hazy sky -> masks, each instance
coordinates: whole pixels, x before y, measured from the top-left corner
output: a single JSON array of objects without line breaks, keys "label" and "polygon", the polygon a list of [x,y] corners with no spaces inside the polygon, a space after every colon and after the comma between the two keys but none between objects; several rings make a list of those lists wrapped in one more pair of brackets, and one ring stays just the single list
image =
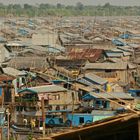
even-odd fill
[{"label": "hazy sky", "polygon": [[81,2],[86,5],[103,5],[108,2],[110,2],[110,4],[115,5],[120,5],[133,6],[135,5],[140,6],[140,0],[0,0],[0,3],[8,4],[10,3],[14,3],[12,4],[17,3],[23,4],[25,3],[32,4],[47,3],[53,4],[60,3],[68,5],[73,5],[77,3],[77,2]]}]

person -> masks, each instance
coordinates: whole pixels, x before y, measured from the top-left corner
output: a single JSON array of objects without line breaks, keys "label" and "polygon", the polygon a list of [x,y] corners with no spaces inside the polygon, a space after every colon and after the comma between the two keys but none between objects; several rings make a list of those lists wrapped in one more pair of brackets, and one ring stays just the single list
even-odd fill
[{"label": "person", "polygon": [[24,117],[23,122],[25,127],[27,127],[27,119],[25,118]]},{"label": "person", "polygon": [[35,127],[35,119],[31,119],[31,129],[34,129]]}]

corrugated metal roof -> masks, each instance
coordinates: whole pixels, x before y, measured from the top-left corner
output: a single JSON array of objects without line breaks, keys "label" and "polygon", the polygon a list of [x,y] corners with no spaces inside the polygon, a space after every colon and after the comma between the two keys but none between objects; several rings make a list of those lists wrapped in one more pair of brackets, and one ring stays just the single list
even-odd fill
[{"label": "corrugated metal roof", "polygon": [[126,56],[131,56],[133,54],[129,52],[123,52],[123,55]]},{"label": "corrugated metal roof", "polygon": [[18,52],[18,56],[31,56],[29,57],[34,56],[46,56],[46,52],[44,51],[39,50],[35,49],[27,48],[28,49],[24,49],[23,51]]},{"label": "corrugated metal roof", "polygon": [[25,49],[32,49],[45,52],[47,51],[47,47],[44,47],[36,45],[31,45],[33,46],[29,46],[29,47]]},{"label": "corrugated metal roof", "polygon": [[[47,46],[47,51],[50,53],[58,53],[62,52],[62,51],[54,47],[49,46],[48,48]],[[63,50],[63,52],[64,52],[64,51]]]},{"label": "corrugated metal roof", "polygon": [[55,62],[57,66],[61,66],[70,68],[71,66],[71,68],[76,67],[80,67],[85,65],[85,60],[81,59],[74,60],[72,59],[56,59]]},{"label": "corrugated metal roof", "polygon": [[10,53],[7,48],[6,50],[6,46],[5,48],[1,43],[0,48],[0,63],[5,61],[9,59],[10,55]]},{"label": "corrugated metal roof", "polygon": [[107,83],[108,81],[107,80],[100,77],[92,73],[87,73],[86,75],[85,73],[84,79],[85,77],[88,81],[89,78],[89,80],[101,85],[103,85]]},{"label": "corrugated metal roof", "polygon": [[90,86],[94,84],[92,83],[87,80],[83,78],[80,78],[79,80],[78,78],[78,82],[85,85]]},{"label": "corrugated metal roof", "polygon": [[39,86],[28,88],[32,90],[33,90],[38,93],[46,93],[59,92],[63,92],[68,90],[60,86],[54,85],[46,85],[44,86]]},{"label": "corrugated metal roof", "polygon": [[114,63],[118,63],[122,62],[122,59],[120,58],[108,58],[106,59]]},{"label": "corrugated metal roof", "polygon": [[1,43],[6,42],[6,38],[5,38],[1,36],[0,37],[0,41]]},{"label": "corrugated metal roof", "polygon": [[60,34],[59,38],[61,42],[61,43],[66,44],[93,44],[92,41],[88,40],[78,36],[79,37],[64,35],[66,34]]},{"label": "corrugated metal roof", "polygon": [[140,64],[140,56],[138,59],[137,57],[134,61],[135,64]]},{"label": "corrugated metal roof", "polygon": [[72,59],[85,59],[91,61],[89,62],[94,62],[98,60],[101,56],[103,52],[103,50],[101,49],[89,49],[91,48],[87,49],[77,49],[73,48],[73,50],[72,48],[68,54],[68,58],[69,57]]},{"label": "corrugated metal roof", "polygon": [[[132,55],[132,51],[131,53],[128,49],[121,49],[120,47],[120,50],[118,46],[118,49],[112,49],[112,53],[118,53],[116,54],[120,55],[118,54],[119,52],[121,57],[123,53],[124,56],[128,56]],[[125,48],[124,46],[123,48]]]},{"label": "corrugated metal roof", "polygon": [[122,57],[123,55],[123,53],[120,53],[116,52],[118,53],[114,52],[106,52],[107,57]]},{"label": "corrugated metal roof", "polygon": [[127,68],[127,62],[122,62],[120,63],[87,63],[84,68],[85,69],[94,69],[92,70],[96,69],[107,70],[107,69],[116,70],[126,70]]},{"label": "corrugated metal roof", "polygon": [[46,57],[41,57],[35,56],[37,57],[34,56],[32,57],[16,57],[12,59],[8,62],[7,62],[9,67],[13,67],[18,69],[25,68],[39,68],[40,69],[41,68],[45,68],[46,66]]},{"label": "corrugated metal roof", "polygon": [[11,81],[15,79],[11,76],[8,76],[4,74],[3,74],[1,75],[0,76],[0,81],[9,81],[10,80]]},{"label": "corrugated metal roof", "polygon": [[93,110],[91,113],[91,114],[96,115],[102,115],[100,114],[104,115],[108,115],[112,114],[112,116],[115,112],[116,111],[111,111],[99,110]]},{"label": "corrugated metal roof", "polygon": [[133,52],[134,51],[130,46],[126,46],[120,47],[122,46],[117,46],[118,49],[126,52]]},{"label": "corrugated metal roof", "polygon": [[40,33],[36,34],[33,34],[32,39],[32,44],[35,45],[49,45],[54,46],[56,44],[57,36],[55,33]]},{"label": "corrugated metal roof", "polygon": [[111,50],[105,50],[105,53],[107,57],[122,57],[123,56],[123,52],[121,50],[117,49],[113,49]]},{"label": "corrugated metal roof", "polygon": [[129,63],[128,64],[129,69],[133,69],[137,68],[137,65]]},{"label": "corrugated metal roof", "polygon": [[8,46],[12,46],[23,47],[27,45],[20,41],[10,41],[5,45]]},{"label": "corrugated metal roof", "polygon": [[10,75],[15,77],[21,75],[26,75],[26,73],[22,71],[20,71],[16,69],[9,67],[5,67],[7,68],[3,68],[3,70],[5,74]]},{"label": "corrugated metal roof", "polygon": [[[115,97],[122,99],[132,99],[130,100],[134,99],[130,94],[126,93],[118,93],[114,92],[116,93],[89,93],[90,95],[98,99],[101,99],[103,97],[105,98],[110,99],[117,99]],[[100,96],[101,96],[102,96],[101,98]],[[99,95],[99,96],[98,96],[98,95]]]}]

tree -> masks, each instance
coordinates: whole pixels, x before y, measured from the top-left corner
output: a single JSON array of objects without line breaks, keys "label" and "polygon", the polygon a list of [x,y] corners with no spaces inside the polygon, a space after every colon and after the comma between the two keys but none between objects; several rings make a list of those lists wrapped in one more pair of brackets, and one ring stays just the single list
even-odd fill
[{"label": "tree", "polygon": [[47,3],[45,5],[46,8],[51,8],[51,5]]},{"label": "tree", "polygon": [[24,4],[24,9],[28,9],[32,8],[32,6],[28,4]]},{"label": "tree", "polygon": [[105,3],[104,7],[110,7],[111,6],[109,2]]},{"label": "tree", "polygon": [[21,5],[19,4],[14,4],[13,7],[13,9],[18,10],[16,9],[21,9]]},{"label": "tree", "polygon": [[62,8],[62,5],[59,3],[57,3],[57,8],[60,9]]},{"label": "tree", "polygon": [[76,9],[79,10],[83,10],[84,9],[84,5],[80,2],[79,1],[76,5]]},{"label": "tree", "polygon": [[51,7],[51,5],[46,3],[47,4],[40,4],[39,7],[41,9],[47,9]]},{"label": "tree", "polygon": [[65,7],[66,9],[70,10],[74,9],[74,6],[70,5],[69,5]]},{"label": "tree", "polygon": [[0,3],[0,8],[3,8],[4,7],[3,3]]}]

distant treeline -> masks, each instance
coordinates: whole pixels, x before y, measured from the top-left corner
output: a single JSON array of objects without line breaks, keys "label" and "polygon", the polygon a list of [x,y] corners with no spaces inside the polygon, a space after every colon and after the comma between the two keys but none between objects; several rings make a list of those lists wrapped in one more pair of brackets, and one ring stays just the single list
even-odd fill
[{"label": "distant treeline", "polygon": [[140,6],[114,6],[109,4],[111,3],[106,3],[105,5],[101,6],[100,5],[96,6],[91,6],[93,5],[86,6],[84,5],[80,2],[79,2],[74,6],[66,6],[59,3],[55,4],[57,5],[43,4],[38,4],[34,5],[24,4],[25,5],[16,4],[2,5],[4,4],[0,3],[0,16],[10,16],[8,15],[17,16],[26,16],[30,17],[39,16],[48,16],[46,15],[55,16],[136,16],[140,15]]}]

